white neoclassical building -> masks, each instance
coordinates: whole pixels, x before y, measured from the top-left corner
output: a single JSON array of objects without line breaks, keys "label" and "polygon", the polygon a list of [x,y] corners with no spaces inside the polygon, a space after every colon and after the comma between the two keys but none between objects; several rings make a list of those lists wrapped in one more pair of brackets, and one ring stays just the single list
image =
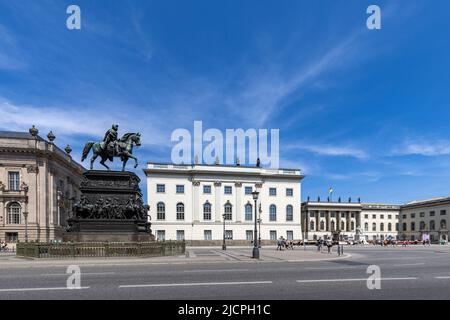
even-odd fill
[{"label": "white neoclassical building", "polygon": [[302,224],[305,239],[312,240],[331,238],[335,235],[339,235],[340,239],[345,240],[352,239],[357,240],[361,239],[370,240],[384,240],[390,238],[398,239],[398,223],[400,206],[394,205],[376,204],[372,204],[348,201],[346,202],[337,201],[339,202],[321,201],[319,199],[316,201],[307,201],[302,204]]},{"label": "white neoclassical building", "polygon": [[427,234],[432,242],[442,241],[447,242],[450,234],[449,232],[448,225],[450,217],[450,197],[441,197],[432,199],[411,202],[401,206],[401,210],[399,222],[400,224],[400,238],[407,240],[422,240],[422,235]]},{"label": "white neoclassical building", "polygon": [[84,168],[72,159],[70,155],[70,147],[66,147],[66,152],[60,149],[52,142],[55,138],[53,134],[48,134],[48,141],[38,135],[38,130],[34,127],[28,132],[0,132],[0,239],[10,243],[27,240],[45,242],[57,239],[62,239],[62,235],[73,199],[79,192],[79,186]]},{"label": "white neoclassical building", "polygon": [[303,177],[299,169],[270,169],[254,167],[219,165],[181,165],[149,163],[146,168],[148,201],[152,223],[152,230],[158,239],[186,240],[196,244],[206,243],[219,244],[225,235],[226,240],[236,243],[247,243],[253,239],[255,218],[255,203],[251,193],[255,190],[259,192],[256,208],[261,240],[274,240],[281,236],[290,239],[302,239],[300,215],[301,183]]}]

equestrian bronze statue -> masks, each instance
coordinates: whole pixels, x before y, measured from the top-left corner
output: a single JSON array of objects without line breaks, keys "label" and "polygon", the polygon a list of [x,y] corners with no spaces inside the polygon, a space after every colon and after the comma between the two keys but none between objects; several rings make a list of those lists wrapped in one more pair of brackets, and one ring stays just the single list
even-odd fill
[{"label": "equestrian bronze statue", "polygon": [[97,157],[100,155],[101,159],[100,163],[109,170],[111,169],[105,164],[106,159],[112,162],[115,157],[120,157],[123,164],[122,171],[125,171],[125,167],[127,162],[130,158],[135,160],[134,169],[138,166],[137,158],[133,156],[133,146],[141,146],[140,137],[140,133],[126,133],[122,138],[118,139],[118,125],[112,125],[112,128],[107,131],[102,142],[92,142],[94,141],[87,142],[84,148],[81,161],[84,161],[92,148],[93,155],[90,161],[90,169],[93,170],[93,165]]}]

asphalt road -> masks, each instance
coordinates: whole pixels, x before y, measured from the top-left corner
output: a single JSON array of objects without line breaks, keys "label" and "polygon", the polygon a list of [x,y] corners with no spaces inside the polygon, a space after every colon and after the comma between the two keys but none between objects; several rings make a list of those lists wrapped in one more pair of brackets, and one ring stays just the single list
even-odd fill
[{"label": "asphalt road", "polygon": [[[2,265],[0,260],[0,300],[11,299],[185,299],[206,300],[210,299],[237,300],[253,299],[257,300],[272,299],[278,300],[297,299],[450,299],[450,248],[436,246],[428,247],[419,246],[414,248],[350,247],[345,250],[352,256],[342,260],[298,262],[278,261],[222,261],[218,262],[142,264],[136,263],[123,263],[119,265],[95,265],[95,263],[81,266],[81,289],[67,289],[66,282],[69,277],[66,266],[37,265],[32,261],[26,266]],[[381,272],[380,289],[368,289],[367,279],[371,274],[367,273],[368,266],[377,265]],[[207,249],[197,249],[196,254],[210,254]]]}]

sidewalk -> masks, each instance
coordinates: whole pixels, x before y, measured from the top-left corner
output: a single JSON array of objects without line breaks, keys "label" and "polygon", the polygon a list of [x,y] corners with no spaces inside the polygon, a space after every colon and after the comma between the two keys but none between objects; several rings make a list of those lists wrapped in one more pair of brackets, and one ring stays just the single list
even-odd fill
[{"label": "sidewalk", "polygon": [[87,258],[65,259],[41,259],[23,258],[10,255],[6,256],[0,256],[0,268],[22,268],[37,267],[60,266],[66,266],[71,264],[88,266],[103,265],[139,265],[172,264],[236,263],[292,262],[313,261],[318,261],[349,258],[349,254],[340,257],[335,253],[331,254],[321,253],[313,248],[308,248],[305,250],[302,248],[296,248],[293,250],[276,251],[274,247],[264,247],[260,249],[260,259],[256,260],[252,259],[252,247],[231,247],[224,251],[218,247],[187,247],[185,255],[176,256],[135,258],[131,257],[109,258]]}]

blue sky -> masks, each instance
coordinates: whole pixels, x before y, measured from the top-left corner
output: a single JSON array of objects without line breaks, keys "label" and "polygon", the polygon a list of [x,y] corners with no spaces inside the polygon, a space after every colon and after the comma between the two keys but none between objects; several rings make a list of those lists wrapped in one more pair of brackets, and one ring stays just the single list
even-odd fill
[{"label": "blue sky", "polygon": [[[143,167],[147,161],[168,162],[173,144],[169,141],[171,133],[176,128],[192,129],[194,120],[202,120],[204,128],[280,128],[280,166],[302,168],[307,176],[303,183],[303,197],[326,197],[328,188],[332,186],[336,197],[361,197],[363,201],[397,203],[450,194],[450,58],[450,22],[448,15],[450,4],[447,0],[385,1],[342,0],[276,1],[259,0],[125,1],[20,1],[0,0],[0,130],[25,131],[35,123],[44,137],[51,128],[57,137],[58,146],[72,145],[74,157],[79,158],[84,141],[100,139],[112,123],[119,123],[119,132],[141,131],[144,145],[135,151]],[[366,9],[371,4],[380,5],[382,12],[382,29],[373,31],[366,29]],[[72,3],[81,7],[82,30],[70,31],[66,28],[66,9]]]}]

